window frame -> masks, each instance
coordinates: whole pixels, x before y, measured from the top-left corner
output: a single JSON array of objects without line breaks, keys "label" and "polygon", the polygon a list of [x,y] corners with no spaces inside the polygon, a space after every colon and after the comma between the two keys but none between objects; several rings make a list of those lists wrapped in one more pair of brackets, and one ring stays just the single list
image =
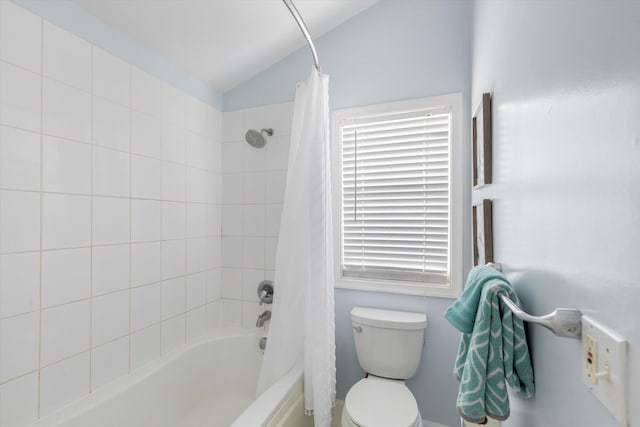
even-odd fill
[{"label": "window frame", "polygon": [[[334,252],[334,288],[345,289],[450,298],[458,297],[462,289],[463,263],[463,235],[463,173],[462,169],[463,139],[462,92],[444,95],[334,110],[331,117],[331,141],[332,205]],[[450,178],[449,237],[450,260],[449,265],[449,282],[445,285],[440,283],[404,281],[400,280],[345,277],[342,273],[342,242],[343,238],[342,209],[342,151],[340,125],[343,121],[353,118],[414,109],[435,109],[444,108],[451,112],[451,135],[449,151]]]}]

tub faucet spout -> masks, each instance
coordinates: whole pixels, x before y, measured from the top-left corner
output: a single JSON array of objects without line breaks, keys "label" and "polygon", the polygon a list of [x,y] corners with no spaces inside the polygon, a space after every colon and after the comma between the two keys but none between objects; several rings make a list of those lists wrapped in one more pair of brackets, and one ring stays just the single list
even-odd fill
[{"label": "tub faucet spout", "polygon": [[259,315],[257,320],[256,323],[256,327],[262,327],[264,324],[264,322],[271,319],[271,311],[267,310],[265,311]]}]

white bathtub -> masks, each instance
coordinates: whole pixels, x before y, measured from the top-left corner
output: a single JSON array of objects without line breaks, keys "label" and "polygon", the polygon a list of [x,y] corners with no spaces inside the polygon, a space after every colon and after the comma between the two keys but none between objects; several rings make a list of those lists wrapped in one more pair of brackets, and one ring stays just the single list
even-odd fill
[{"label": "white bathtub", "polygon": [[260,336],[243,331],[232,331],[208,336],[188,346],[182,351],[169,355],[142,368],[98,390],[92,394],[33,424],[33,427],[53,426],[58,427],[205,427],[228,427],[305,426],[311,419],[303,416],[302,371],[299,367],[293,370],[256,400],[254,395],[262,358],[259,343]]}]

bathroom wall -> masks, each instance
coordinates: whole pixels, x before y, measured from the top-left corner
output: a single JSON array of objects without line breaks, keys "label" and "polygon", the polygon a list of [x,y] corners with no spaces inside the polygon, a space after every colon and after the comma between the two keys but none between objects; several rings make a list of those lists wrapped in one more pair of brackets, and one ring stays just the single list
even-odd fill
[{"label": "bathroom wall", "polygon": [[217,109],[222,109],[222,95],[215,90],[208,84],[148,48],[136,39],[109,25],[92,15],[72,0],[0,0],[1,1],[11,1],[100,48],[114,55],[136,67],[151,74],[169,84]]},{"label": "bathroom wall", "polygon": [[[223,113],[222,156],[222,269],[222,321],[225,326],[240,326],[254,330],[258,315],[271,306],[258,306],[257,285],[264,279],[273,280],[276,248],[280,222],[289,149],[289,138],[292,109],[292,103],[283,103]],[[244,136],[248,129],[272,128],[274,132],[267,140],[265,147],[256,149],[247,143]]]},{"label": "bathroom wall", "polygon": [[[464,111],[470,111],[472,1],[430,1],[384,0],[315,40],[323,71],[330,75],[329,101],[332,109],[459,92],[463,93]],[[422,361],[419,372],[408,384],[418,400],[423,418],[451,426],[460,425],[455,408],[457,385],[452,373],[460,335],[441,317],[452,300],[417,296],[336,289],[337,398],[343,399],[351,386],[363,376],[355,354],[349,313],[353,306],[366,306],[428,313],[428,323]],[[312,68],[312,59],[306,46],[255,77],[224,94],[225,112],[293,100],[296,82],[305,80]],[[469,134],[463,140],[465,182],[469,182]],[[462,270],[466,273],[470,267],[470,239],[463,246],[469,249]],[[465,215],[463,235],[470,236],[470,215]],[[463,200],[470,200],[470,188],[466,186]],[[463,117],[465,129],[469,129],[469,114]],[[469,204],[464,207],[464,212],[470,212]],[[224,189],[229,188],[225,180]]]},{"label": "bathroom wall", "polygon": [[207,105],[10,2],[0,0],[0,426],[22,426],[196,338],[207,329],[219,326],[221,287],[220,283],[221,113]]},{"label": "bathroom wall", "polygon": [[[640,59],[636,52],[640,42],[640,3],[629,1],[574,1],[552,2],[524,1],[475,1],[473,60],[473,106],[480,102],[481,93],[492,91],[494,184],[474,193],[474,199],[493,198],[494,254],[517,289],[527,311],[540,315],[559,307],[573,307],[618,332],[629,341],[628,400],[631,426],[640,426],[640,329],[638,321],[640,262],[639,192],[640,172]],[[512,415],[504,426],[585,426],[614,427],[617,422],[581,382],[581,343],[577,340],[558,338],[540,327],[528,327],[536,380],[537,396],[527,401],[512,396]]]}]

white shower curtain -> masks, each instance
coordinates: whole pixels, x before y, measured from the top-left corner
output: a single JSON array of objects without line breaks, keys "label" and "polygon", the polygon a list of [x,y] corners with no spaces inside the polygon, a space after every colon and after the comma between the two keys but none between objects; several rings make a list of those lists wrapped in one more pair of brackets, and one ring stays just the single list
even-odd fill
[{"label": "white shower curtain", "polygon": [[275,265],[273,314],[269,327],[268,341],[256,393],[260,394],[298,363],[304,363],[305,409],[314,415],[315,427],[330,427],[331,409],[335,400],[335,334],[333,276],[330,169],[328,110],[328,76],[320,74],[314,69],[306,82],[298,84],[295,98],[285,195]]}]

